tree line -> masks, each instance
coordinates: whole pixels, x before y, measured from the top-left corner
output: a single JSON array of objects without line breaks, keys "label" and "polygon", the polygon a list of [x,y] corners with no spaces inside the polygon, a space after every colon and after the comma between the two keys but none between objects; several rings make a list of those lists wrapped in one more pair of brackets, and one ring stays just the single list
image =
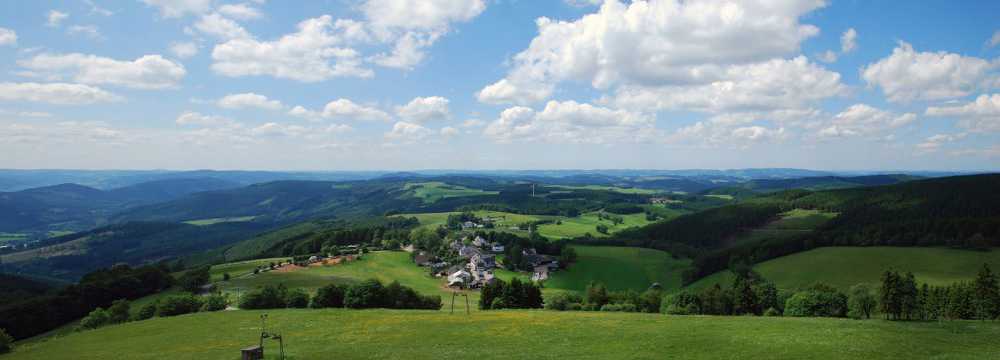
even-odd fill
[{"label": "tree line", "polygon": [[288,289],[282,284],[265,286],[249,292],[242,297],[239,305],[241,309],[308,308],[350,308],[354,309],[377,308],[400,309],[419,309],[436,310],[440,309],[442,304],[440,296],[424,296],[414,290],[395,281],[385,286],[375,278],[354,284],[346,285],[331,284],[318,289],[315,295],[311,296],[302,289]]},{"label": "tree line", "polygon": [[135,299],[161,291],[171,286],[175,282],[164,265],[153,265],[134,268],[127,265],[117,265],[110,268],[98,270],[86,275],[76,284],[65,287],[52,294],[38,296],[15,302],[0,305],[0,328],[5,329],[14,339],[22,339],[43,333],[85,316],[96,308],[109,306],[115,301],[121,299]]}]

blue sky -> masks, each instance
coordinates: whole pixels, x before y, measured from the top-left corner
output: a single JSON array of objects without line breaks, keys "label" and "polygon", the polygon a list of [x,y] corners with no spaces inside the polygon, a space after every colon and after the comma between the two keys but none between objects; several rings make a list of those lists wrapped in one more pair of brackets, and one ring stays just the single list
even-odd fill
[{"label": "blue sky", "polygon": [[0,168],[357,170],[368,169],[712,168],[787,167],[840,170],[997,170],[1000,164],[1000,29],[1000,3],[993,1],[749,1],[431,0],[223,1],[217,0],[9,1],[0,3],[0,152]]}]

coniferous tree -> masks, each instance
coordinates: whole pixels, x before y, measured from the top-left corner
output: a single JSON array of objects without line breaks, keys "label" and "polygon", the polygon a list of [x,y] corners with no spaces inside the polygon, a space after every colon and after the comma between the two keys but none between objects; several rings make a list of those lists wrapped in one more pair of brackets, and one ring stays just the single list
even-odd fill
[{"label": "coniferous tree", "polygon": [[992,272],[987,263],[980,270],[974,282],[975,306],[975,312],[976,318],[982,320],[991,319],[996,319],[1000,313],[1000,291],[998,287],[996,276]]}]

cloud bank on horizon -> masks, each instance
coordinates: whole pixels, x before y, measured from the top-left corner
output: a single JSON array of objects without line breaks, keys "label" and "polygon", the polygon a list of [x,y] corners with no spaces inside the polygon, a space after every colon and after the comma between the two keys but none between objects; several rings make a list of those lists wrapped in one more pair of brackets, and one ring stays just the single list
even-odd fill
[{"label": "cloud bank on horizon", "polygon": [[507,1],[503,0],[349,0],[288,3],[262,0],[148,0],[108,2],[82,0],[62,2],[4,2],[0,11],[0,153],[0,168],[192,168],[297,170],[463,168],[703,168],[798,167],[822,169],[893,169],[998,170],[1000,162],[1000,26],[990,16],[1000,12],[1000,3],[989,1],[900,3],[809,0],[604,0]]}]

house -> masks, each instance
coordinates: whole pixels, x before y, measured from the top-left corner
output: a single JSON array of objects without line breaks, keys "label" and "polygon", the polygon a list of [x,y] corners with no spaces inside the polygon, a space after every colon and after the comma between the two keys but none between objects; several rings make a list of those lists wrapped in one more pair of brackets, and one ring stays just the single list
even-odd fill
[{"label": "house", "polygon": [[472,273],[473,277],[473,281],[470,283],[470,287],[478,288],[495,281],[495,277],[492,271],[476,271]]},{"label": "house", "polygon": [[487,246],[488,242],[483,238],[479,236],[476,236],[472,243],[474,246],[482,248]]},{"label": "house", "polygon": [[430,254],[424,251],[419,251],[414,255],[413,259],[415,264],[419,266],[428,266],[431,264],[434,257]]},{"label": "house", "polygon": [[499,243],[493,243],[491,247],[491,251],[495,253],[503,253],[505,250],[505,246]]},{"label": "house", "polygon": [[473,222],[469,221],[465,221],[467,222],[462,223],[462,229],[465,230],[472,229],[477,227],[477,224]]},{"label": "house", "polygon": [[470,259],[469,268],[474,271],[479,270],[491,270],[497,267],[495,255],[474,254]]},{"label": "house", "polygon": [[458,255],[463,258],[468,259],[472,258],[474,255],[478,255],[482,253],[481,252],[478,248],[470,246],[462,246],[458,251]]},{"label": "house", "polygon": [[458,270],[448,276],[448,287],[456,287],[463,288],[467,286],[472,279],[472,275],[468,272],[464,270]]},{"label": "house", "polygon": [[548,255],[532,254],[524,254],[524,260],[533,267],[545,266],[552,271],[559,269],[559,264],[557,260],[553,257]]},{"label": "house", "polygon": [[531,279],[533,281],[542,281],[547,279],[549,275],[549,270],[548,266],[543,265],[541,266],[536,266],[533,271]]}]

